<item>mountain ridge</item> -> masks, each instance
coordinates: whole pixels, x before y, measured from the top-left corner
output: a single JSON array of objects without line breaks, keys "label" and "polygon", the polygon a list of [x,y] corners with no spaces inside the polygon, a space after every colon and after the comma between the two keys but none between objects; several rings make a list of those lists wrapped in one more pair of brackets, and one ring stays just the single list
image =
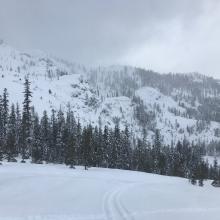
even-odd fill
[{"label": "mountain ridge", "polygon": [[17,50],[4,43],[0,44],[0,89],[7,88],[12,102],[21,104],[23,99],[23,84],[24,78],[28,76],[31,82],[31,87],[33,94],[32,102],[37,112],[42,115],[44,109],[48,111],[61,108],[65,110],[69,104],[77,118],[81,120],[83,124],[106,125],[112,127],[118,122],[121,128],[128,126],[132,134],[136,137],[141,137],[144,129],[147,131],[147,141],[152,142],[156,128],[160,130],[165,144],[169,145],[173,142],[186,138],[192,142],[203,142],[220,141],[220,119],[219,115],[220,103],[219,97],[220,91],[220,87],[219,80],[196,73],[184,74],[160,74],[153,71],[129,66],[121,66],[99,67],[89,69],[82,65],[56,58],[43,53],[34,54],[24,53]]}]

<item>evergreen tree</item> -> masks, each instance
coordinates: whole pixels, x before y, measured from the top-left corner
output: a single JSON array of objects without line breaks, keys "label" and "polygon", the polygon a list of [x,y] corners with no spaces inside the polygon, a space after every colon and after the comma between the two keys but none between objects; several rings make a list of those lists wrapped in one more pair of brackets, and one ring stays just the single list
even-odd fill
[{"label": "evergreen tree", "polygon": [[74,136],[70,136],[68,142],[66,149],[65,162],[65,164],[70,166],[70,168],[75,168],[75,166],[74,166],[76,163],[76,138],[75,140]]},{"label": "evergreen tree", "polygon": [[130,136],[129,131],[127,126],[126,126],[124,131],[123,133],[121,147],[121,156],[120,154],[122,168],[125,169],[130,169],[131,163],[131,151]]},{"label": "evergreen tree", "polygon": [[214,181],[217,181],[218,179],[218,162],[216,157],[215,156],[213,169],[214,173],[213,171],[213,177]]},{"label": "evergreen tree", "polygon": [[39,122],[39,118],[37,114],[34,115],[33,124],[33,134],[32,147],[31,152],[32,162],[37,163],[42,163],[43,159],[43,148],[41,136],[41,127]]},{"label": "evergreen tree", "polygon": [[109,156],[111,152],[110,149],[109,134],[109,130],[107,126],[105,126],[104,129],[102,141],[103,151],[103,166],[107,168],[109,167]]},{"label": "evergreen tree", "polygon": [[92,137],[92,128],[90,124],[89,126],[83,129],[82,136],[82,152],[83,160],[83,164],[85,168],[85,170],[87,170],[89,165],[91,164],[91,153],[90,149],[91,151]]},{"label": "evergreen tree", "polygon": [[1,110],[1,114],[2,126],[3,126],[1,130],[2,130],[2,148],[4,153],[6,153],[6,149],[4,148],[6,148],[7,132],[7,127],[9,111],[9,106],[8,93],[6,87],[3,91],[2,101],[1,108],[2,108]]},{"label": "evergreen tree", "polygon": [[[57,138],[55,148],[56,155],[55,155],[57,163],[63,163],[64,161],[64,156],[65,142],[64,138],[65,124],[65,119],[64,114],[61,109],[60,109],[57,114]],[[66,136],[65,138],[67,138]]]},{"label": "evergreen tree", "polygon": [[97,125],[94,129],[92,136],[92,140],[90,152],[92,153],[90,153],[91,155],[91,165],[95,167],[99,167],[100,162],[99,159],[100,154],[99,156],[100,146],[101,148],[99,141],[99,135]]},{"label": "evergreen tree", "polygon": [[16,151],[16,121],[15,108],[13,104],[12,103],[11,110],[8,122],[8,128],[6,144],[6,153],[8,162],[15,161]]},{"label": "evergreen tree", "polygon": [[82,144],[83,144],[82,141],[82,127],[80,121],[78,120],[76,131],[76,159],[77,157],[76,162],[76,164],[83,164],[83,152],[82,147],[83,149]]},{"label": "evergreen tree", "polygon": [[98,131],[97,144],[98,144],[97,151],[97,163],[96,163],[98,167],[102,167],[103,166],[104,156],[104,151],[103,134],[101,126],[101,125],[100,123]]},{"label": "evergreen tree", "polygon": [[51,131],[49,119],[47,113],[47,111],[44,111],[41,120],[40,124],[41,138],[41,142],[43,150],[43,160],[46,160],[44,161],[49,162],[50,160],[50,154],[51,148],[50,150],[51,142]]},{"label": "evergreen tree", "polygon": [[155,134],[155,136],[153,148],[153,154],[154,166],[153,171],[154,169],[154,173],[160,174],[160,167],[161,169],[160,164],[161,144],[161,140],[160,133],[159,129],[156,129]]},{"label": "evergreen tree", "polygon": [[4,136],[6,136],[6,127],[8,120],[9,110],[9,106],[8,93],[6,88],[5,88],[3,93],[2,104],[2,112],[3,126],[5,127]]},{"label": "evergreen tree", "polygon": [[31,107],[30,105],[31,101],[32,93],[30,90],[30,83],[28,79],[28,78],[25,79],[24,88],[24,99],[23,103],[22,122],[22,153],[22,162],[24,162],[24,159],[29,158],[30,154],[30,148],[31,136],[30,138],[31,132]]},{"label": "evergreen tree", "polygon": [[[137,145],[133,152],[133,159],[132,166],[134,170],[141,171],[145,171],[146,154],[146,150],[145,146],[146,146],[141,139],[138,139],[137,141]],[[152,168],[153,170],[153,167]]]},{"label": "evergreen tree", "polygon": [[21,137],[22,132],[21,131],[21,126],[22,122],[21,118],[20,109],[18,103],[16,105],[16,127],[15,131],[16,141],[16,152],[17,154],[21,153],[21,148],[22,150],[21,143],[22,145],[21,140],[22,140]]},{"label": "evergreen tree", "polygon": [[51,127],[50,138],[49,155],[48,162],[53,162],[57,161],[57,155],[58,155],[57,151],[57,147],[58,131],[58,125],[56,115],[55,116],[56,111],[53,109],[52,108],[51,123]]},{"label": "evergreen tree", "polygon": [[2,97],[0,94],[0,161],[2,160],[3,156],[4,139],[4,135],[3,137],[4,132],[3,117],[3,110],[2,101]]}]

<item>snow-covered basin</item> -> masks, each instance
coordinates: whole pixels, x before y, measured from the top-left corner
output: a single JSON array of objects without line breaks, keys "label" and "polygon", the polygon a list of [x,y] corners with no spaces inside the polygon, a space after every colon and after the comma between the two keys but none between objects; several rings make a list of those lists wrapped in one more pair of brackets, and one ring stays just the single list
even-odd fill
[{"label": "snow-covered basin", "polygon": [[82,167],[78,167],[74,170],[70,169],[63,165],[41,165],[14,163],[4,163],[0,168],[0,220],[72,220],[76,219],[83,220],[106,220],[148,220],[177,220],[196,219],[201,220],[206,219],[215,220],[219,220],[220,212],[220,189],[212,187],[209,181],[205,183],[205,187],[192,186],[186,179],[149,174],[138,172],[96,168],[91,168],[86,172]]}]

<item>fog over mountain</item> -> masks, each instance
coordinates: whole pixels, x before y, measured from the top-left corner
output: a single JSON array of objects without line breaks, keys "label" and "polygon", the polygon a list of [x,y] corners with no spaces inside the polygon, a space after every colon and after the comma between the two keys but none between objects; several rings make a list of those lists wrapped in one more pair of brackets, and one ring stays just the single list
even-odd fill
[{"label": "fog over mountain", "polygon": [[95,0],[91,1],[87,0],[80,1],[74,0],[65,0],[61,1],[57,0],[40,0],[36,1],[32,0],[0,0],[1,5],[0,12],[0,25],[1,29],[0,36],[13,46],[22,50],[33,49],[39,49],[66,59],[89,65],[107,65],[114,64],[131,65],[162,72],[200,72],[204,74],[220,78],[220,64],[218,58],[220,54],[220,46],[218,42],[220,37],[220,2],[216,0],[193,0],[178,1],[172,0],[165,1],[157,0],[152,1],[148,0],[131,1],[133,0],[113,0],[107,1]]}]

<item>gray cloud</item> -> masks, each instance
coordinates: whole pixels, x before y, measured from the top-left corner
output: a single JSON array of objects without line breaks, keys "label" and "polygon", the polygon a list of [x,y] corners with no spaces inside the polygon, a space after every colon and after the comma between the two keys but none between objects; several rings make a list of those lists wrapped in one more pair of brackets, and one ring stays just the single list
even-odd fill
[{"label": "gray cloud", "polygon": [[220,57],[220,44],[218,43],[220,38],[220,4],[218,0],[183,0],[183,1],[171,0],[88,0],[0,0],[0,36],[14,46],[24,50],[32,48],[45,51],[67,59],[91,65],[103,64],[107,65],[116,63],[134,65],[152,69],[163,72],[190,72],[197,71],[220,78],[220,63],[217,58]]}]

